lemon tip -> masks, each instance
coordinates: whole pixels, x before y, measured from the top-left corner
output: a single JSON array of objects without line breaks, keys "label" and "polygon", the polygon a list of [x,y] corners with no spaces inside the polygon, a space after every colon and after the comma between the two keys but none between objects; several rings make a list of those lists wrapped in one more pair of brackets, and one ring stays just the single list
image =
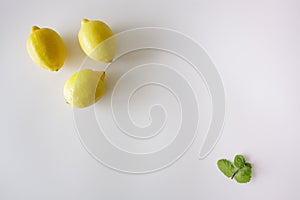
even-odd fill
[{"label": "lemon tip", "polygon": [[32,27],[31,31],[34,32],[40,29],[38,26],[32,26]]},{"label": "lemon tip", "polygon": [[89,22],[89,20],[85,18],[83,20],[82,18],[81,24],[85,24],[85,23]]},{"label": "lemon tip", "polygon": [[101,75],[100,79],[103,80],[104,80],[106,74],[104,70],[103,73]]}]

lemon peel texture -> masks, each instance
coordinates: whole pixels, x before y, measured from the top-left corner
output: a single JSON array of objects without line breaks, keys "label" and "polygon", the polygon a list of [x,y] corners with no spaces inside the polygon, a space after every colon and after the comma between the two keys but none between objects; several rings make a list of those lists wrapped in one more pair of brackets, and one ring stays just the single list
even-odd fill
[{"label": "lemon peel texture", "polygon": [[66,49],[63,41],[59,34],[53,30],[49,28],[40,28],[36,26],[32,26],[32,31],[30,35],[27,40],[27,45],[26,43],[27,50],[32,60],[37,64],[42,67],[51,71],[58,71],[64,64],[66,56]]},{"label": "lemon peel texture", "polygon": [[105,79],[105,72],[103,71],[94,71],[90,69],[84,69],[77,72],[70,77],[65,84],[64,89],[64,95],[65,99],[68,103],[74,107],[79,108],[83,108],[91,105],[98,101],[103,95],[105,90],[104,77]]},{"label": "lemon peel texture", "polygon": [[93,20],[83,19],[81,22],[81,27],[78,36],[79,43],[82,49],[86,55],[93,59],[97,61],[101,61],[107,63],[111,62],[113,59],[115,55],[116,51],[116,44],[113,32],[112,31],[108,25],[103,22],[97,20]]}]

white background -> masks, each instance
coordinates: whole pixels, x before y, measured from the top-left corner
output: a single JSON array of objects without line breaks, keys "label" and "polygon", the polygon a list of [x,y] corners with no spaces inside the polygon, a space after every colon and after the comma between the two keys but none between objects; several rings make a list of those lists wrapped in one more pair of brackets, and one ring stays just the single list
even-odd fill
[{"label": "white background", "polygon": [[[88,1],[31,1],[1,2],[1,33],[0,42],[1,46],[0,101],[1,110],[0,153],[0,200],[70,199],[75,200],[87,199],[91,200],[102,199],[173,199],[300,199],[300,163],[299,158],[300,144],[300,64],[299,58],[300,52],[300,1],[257,1],[220,0],[200,1],[121,1],[106,0]],[[184,33],[193,38],[205,48],[221,74],[226,91],[227,103],[226,121],[222,137],[213,152],[203,161],[197,159],[199,145],[197,141],[182,158],[169,168],[152,174],[138,175],[123,174],[102,166],[89,155],[82,146],[75,132],[72,109],[63,100],[63,86],[68,77],[76,71],[85,56],[81,51],[77,39],[81,18],[99,19],[108,23],[116,33],[131,28],[149,26],[157,26],[171,28]],[[29,57],[26,51],[26,41],[33,25],[52,27],[60,33],[66,44],[68,56],[64,67],[57,73],[51,73],[36,66]],[[238,153],[243,153],[253,165],[254,175],[253,180],[248,184],[238,184],[222,175],[216,167],[216,160],[224,157],[231,159]]]}]

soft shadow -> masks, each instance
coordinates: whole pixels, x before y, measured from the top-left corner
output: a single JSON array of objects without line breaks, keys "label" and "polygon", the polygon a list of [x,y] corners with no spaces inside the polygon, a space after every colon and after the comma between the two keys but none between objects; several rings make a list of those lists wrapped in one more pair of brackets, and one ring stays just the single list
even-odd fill
[{"label": "soft shadow", "polygon": [[66,70],[70,70],[75,71],[73,70],[78,69],[86,57],[86,56],[83,51],[82,51],[78,41],[77,32],[79,31],[71,31],[73,32],[68,32],[63,35],[63,40],[65,44],[67,53],[67,55],[64,66],[65,65],[64,69]]}]

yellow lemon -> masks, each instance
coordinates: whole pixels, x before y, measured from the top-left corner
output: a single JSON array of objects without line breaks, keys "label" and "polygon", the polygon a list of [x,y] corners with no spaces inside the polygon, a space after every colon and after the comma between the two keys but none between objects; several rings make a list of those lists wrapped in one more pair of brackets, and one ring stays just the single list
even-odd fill
[{"label": "yellow lemon", "polygon": [[83,108],[91,105],[96,102],[103,96],[105,89],[104,80],[105,76],[105,72],[101,71],[94,71],[90,69],[84,69],[82,70],[77,72],[69,78],[65,84],[64,89],[64,96],[67,102],[68,103],[73,106],[79,108]]},{"label": "yellow lemon", "polygon": [[116,49],[116,44],[115,39],[114,39],[112,30],[103,22],[96,20],[91,20],[83,19],[81,22],[81,27],[78,36],[79,42],[82,49],[86,55],[93,59],[97,61],[101,61],[107,63],[112,61],[115,55]]},{"label": "yellow lemon", "polygon": [[47,28],[40,28],[36,26],[32,26],[32,32],[29,37],[27,41],[27,50],[30,56],[34,62],[38,64],[38,65],[51,71],[57,71],[63,66],[66,56],[66,51],[65,46],[62,39],[61,38],[54,30]]}]

